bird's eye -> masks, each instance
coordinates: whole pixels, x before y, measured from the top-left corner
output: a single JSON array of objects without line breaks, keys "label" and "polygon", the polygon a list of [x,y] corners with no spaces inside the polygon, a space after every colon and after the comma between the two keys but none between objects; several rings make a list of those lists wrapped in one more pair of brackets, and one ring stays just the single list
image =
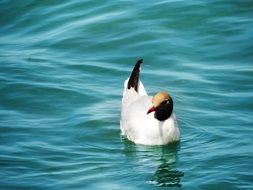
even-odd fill
[{"label": "bird's eye", "polygon": [[169,102],[169,101],[170,100],[166,99],[161,103],[166,104],[170,103]]}]

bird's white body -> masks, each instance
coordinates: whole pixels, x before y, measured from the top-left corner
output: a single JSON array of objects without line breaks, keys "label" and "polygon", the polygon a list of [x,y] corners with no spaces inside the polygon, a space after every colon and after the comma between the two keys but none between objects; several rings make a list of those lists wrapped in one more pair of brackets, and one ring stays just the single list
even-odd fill
[{"label": "bird's white body", "polygon": [[180,132],[177,124],[176,117],[173,112],[170,117],[164,121],[157,120],[154,116],[154,112],[147,114],[147,112],[152,105],[152,97],[147,95],[146,90],[140,80],[139,82],[138,93],[132,88],[128,89],[127,86],[128,80],[126,80],[124,85],[124,89],[122,101],[121,120],[121,128],[122,134],[126,136],[129,140],[137,144],[152,145],[164,145],[172,142],[179,141],[180,137]]}]

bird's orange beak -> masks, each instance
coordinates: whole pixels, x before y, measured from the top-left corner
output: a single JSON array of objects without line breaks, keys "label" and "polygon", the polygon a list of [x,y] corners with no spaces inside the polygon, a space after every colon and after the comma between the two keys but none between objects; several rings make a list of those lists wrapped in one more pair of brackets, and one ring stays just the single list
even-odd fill
[{"label": "bird's orange beak", "polygon": [[156,110],[156,107],[152,106],[148,111],[147,114],[148,114]]}]

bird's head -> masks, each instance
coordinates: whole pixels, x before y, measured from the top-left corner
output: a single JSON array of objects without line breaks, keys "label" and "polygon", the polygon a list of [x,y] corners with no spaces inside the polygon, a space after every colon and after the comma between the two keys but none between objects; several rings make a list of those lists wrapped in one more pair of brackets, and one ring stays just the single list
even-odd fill
[{"label": "bird's head", "polygon": [[150,112],[155,112],[155,114],[154,115],[157,120],[162,121],[166,120],[167,119],[171,116],[173,109],[173,101],[169,94],[166,92],[158,92],[154,97],[153,95],[152,102],[153,106],[148,110],[147,114],[152,113]]}]

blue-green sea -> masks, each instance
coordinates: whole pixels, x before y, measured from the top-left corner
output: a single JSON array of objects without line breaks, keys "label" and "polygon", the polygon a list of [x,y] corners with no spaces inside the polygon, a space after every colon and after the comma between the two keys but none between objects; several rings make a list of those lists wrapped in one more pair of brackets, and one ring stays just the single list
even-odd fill
[{"label": "blue-green sea", "polygon": [[[161,190],[165,189],[202,190],[248,190],[253,189],[253,0],[186,0],[156,0],[144,1],[122,0],[117,1],[97,0],[0,0],[0,190],[96,190],[100,189],[113,190]],[[124,80],[128,77],[136,61],[141,57],[144,61],[141,72],[141,79],[148,93],[152,95],[159,91],[168,91],[174,99],[174,107],[181,133],[181,142],[165,146],[141,146],[130,142],[120,134],[120,114]]]}]

